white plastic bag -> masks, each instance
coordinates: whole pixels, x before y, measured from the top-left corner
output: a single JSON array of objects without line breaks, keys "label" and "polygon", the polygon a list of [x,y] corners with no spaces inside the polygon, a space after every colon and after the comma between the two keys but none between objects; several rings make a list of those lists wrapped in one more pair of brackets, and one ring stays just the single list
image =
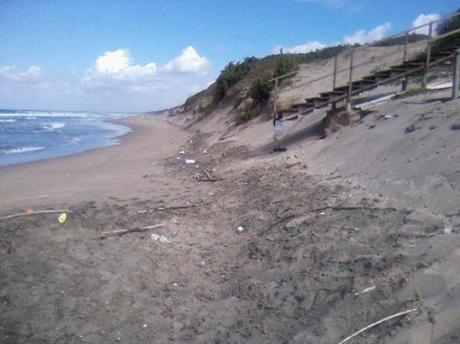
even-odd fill
[{"label": "white plastic bag", "polygon": [[284,126],[282,122],[276,119],[274,128],[275,134],[275,135],[280,136],[284,133]]}]

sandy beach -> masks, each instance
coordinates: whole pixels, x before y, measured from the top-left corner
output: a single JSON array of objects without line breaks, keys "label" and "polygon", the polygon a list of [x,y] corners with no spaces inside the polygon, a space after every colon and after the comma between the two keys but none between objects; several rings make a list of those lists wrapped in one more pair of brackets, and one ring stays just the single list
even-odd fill
[{"label": "sandy beach", "polygon": [[[401,311],[416,309],[412,315],[377,327],[356,342],[423,343],[430,335],[436,318],[436,344],[455,344],[460,335],[456,321],[460,307],[458,215],[457,193],[439,193],[434,202],[424,195],[439,189],[436,174],[445,172],[453,187],[458,177],[457,131],[450,130],[459,104],[434,101],[427,111],[441,114],[429,118],[416,107],[404,102],[405,113],[396,113],[404,100],[380,107],[356,125],[321,141],[307,130],[321,112],[304,120],[305,132],[300,136],[294,131],[286,136],[287,154],[270,154],[270,123],[254,123],[242,130],[226,131],[224,140],[212,121],[183,129],[177,124],[184,119],[135,118],[122,121],[135,130],[121,139],[123,144],[68,157],[0,169],[1,215],[45,209],[69,208],[69,220],[61,226],[55,214],[30,215],[0,220],[0,325],[0,343],[50,342],[55,343],[264,343],[268,342],[325,343],[337,342],[371,322]],[[372,158],[374,153],[367,148],[377,141],[382,150],[391,149],[393,142],[380,137],[399,137],[400,153],[359,167],[347,162],[349,156]],[[429,141],[450,153],[449,163],[442,168],[418,148]],[[404,169],[406,146],[417,153],[417,169]],[[391,170],[391,180],[379,188],[380,170]],[[352,142],[358,130],[366,132],[359,146],[341,142]],[[404,125],[416,123],[416,133],[404,134]],[[411,99],[416,105],[433,98],[433,94]],[[432,176],[417,173],[432,165]],[[360,293],[371,286],[375,291],[363,297]],[[444,213],[437,211],[443,203],[450,205]],[[403,194],[398,187],[404,180],[407,190]],[[411,209],[407,206],[415,197],[418,201]],[[398,116],[382,119],[390,111]],[[427,141],[428,129],[433,138]],[[196,161],[187,165],[186,158]]]},{"label": "sandy beach", "polygon": [[18,166],[5,167],[0,169],[0,208],[2,213],[15,209],[21,209],[25,207],[52,206],[59,206],[63,207],[81,202],[93,201],[98,203],[107,202],[112,198],[128,199],[133,197],[142,198],[149,197],[151,192],[161,192],[161,181],[154,186],[144,177],[158,172],[158,166],[161,160],[174,154],[179,146],[186,141],[188,134],[183,130],[160,119],[138,117],[121,120],[119,122],[132,128],[133,132],[129,133],[121,138],[122,144],[106,148],[98,149],[76,155],[61,158],[29,163]]}]

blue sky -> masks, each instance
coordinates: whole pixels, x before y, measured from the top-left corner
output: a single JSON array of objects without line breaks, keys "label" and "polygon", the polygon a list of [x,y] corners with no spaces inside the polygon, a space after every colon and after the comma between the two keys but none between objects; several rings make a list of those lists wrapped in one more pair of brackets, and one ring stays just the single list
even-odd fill
[{"label": "blue sky", "polygon": [[228,62],[252,55],[262,57],[283,47],[286,51],[301,52],[343,42],[366,42],[411,27],[416,19],[420,22],[454,11],[460,4],[452,0],[373,0],[216,0],[132,1],[72,0],[38,1],[0,0],[0,108],[23,108],[73,110],[121,111],[125,112],[153,110],[179,104],[189,95],[209,85]]}]

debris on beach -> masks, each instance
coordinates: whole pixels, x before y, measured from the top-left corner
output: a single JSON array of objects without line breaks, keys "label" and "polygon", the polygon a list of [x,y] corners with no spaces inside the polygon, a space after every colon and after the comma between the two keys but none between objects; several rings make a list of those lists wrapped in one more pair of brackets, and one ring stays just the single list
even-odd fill
[{"label": "debris on beach", "polygon": [[[195,174],[195,179],[200,182],[215,182],[223,179],[216,177],[215,177],[211,171],[205,169],[201,172],[203,173],[199,173]],[[198,168],[198,165],[197,166]]]},{"label": "debris on beach", "polygon": [[69,213],[69,210],[62,210],[64,209],[56,210],[49,209],[41,210],[37,210],[30,208],[24,212],[18,213],[2,216],[0,216],[0,220],[12,219],[14,218],[28,216],[46,214],[64,213]]},{"label": "debris on beach", "polygon": [[169,243],[172,241],[169,238],[161,234],[159,234],[153,233],[151,236],[152,240],[157,241],[161,243]]},{"label": "debris on beach", "polygon": [[67,213],[64,212],[60,214],[58,218],[58,222],[61,224],[64,224],[67,220],[68,218]]},{"label": "debris on beach", "polygon": [[187,164],[195,164],[196,162],[196,160],[191,158],[187,158],[185,162]]},{"label": "debris on beach", "polygon": [[415,131],[416,129],[414,125],[411,125],[407,127],[406,126],[405,133],[411,133]]},{"label": "debris on beach", "polygon": [[374,285],[370,287],[368,287],[360,291],[355,293],[355,294],[353,295],[358,296],[362,294],[365,294],[375,290],[376,288],[376,286]]},{"label": "debris on beach", "polygon": [[240,224],[237,228],[237,230],[239,233],[243,233],[241,232],[245,231],[245,227],[241,225]]},{"label": "debris on beach", "polygon": [[141,233],[149,230],[158,228],[163,227],[166,225],[164,224],[157,224],[155,225],[151,225],[138,228],[139,227],[128,229],[123,229],[111,231],[103,232],[101,234],[100,239],[104,239],[108,237],[117,236],[122,236],[129,233]]}]

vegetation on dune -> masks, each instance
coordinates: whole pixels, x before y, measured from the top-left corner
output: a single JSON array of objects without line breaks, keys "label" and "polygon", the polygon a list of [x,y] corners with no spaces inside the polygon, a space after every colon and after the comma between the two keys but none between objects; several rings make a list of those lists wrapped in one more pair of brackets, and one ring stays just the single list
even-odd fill
[{"label": "vegetation on dune", "polygon": [[[401,36],[384,40],[375,44],[375,46],[380,47],[385,47],[399,45],[404,45],[406,40],[406,38],[404,34],[403,36]],[[429,37],[427,36],[429,35],[413,33],[409,35],[408,36],[408,43],[415,43],[423,40]]]},{"label": "vegetation on dune", "polygon": [[[460,15],[456,15],[458,16],[451,17],[443,20],[438,24],[436,31],[437,34],[440,35],[444,34],[456,29],[460,28]],[[460,9],[459,9],[455,12],[460,14]]]},{"label": "vegetation on dune", "polygon": [[255,57],[246,57],[243,62],[231,62],[226,66],[217,79],[215,87],[213,94],[213,102],[216,104],[220,102],[226,95],[232,86],[233,86],[243,79],[246,76],[257,60]]},{"label": "vegetation on dune", "polygon": [[[310,63],[327,59],[335,56],[350,47],[349,45],[339,45],[307,53],[293,54],[284,54],[270,55],[263,58],[249,57],[240,62],[229,62],[221,72],[215,83],[207,89],[189,97],[184,104],[185,109],[189,110],[193,109],[204,114],[211,112],[223,104],[232,104],[238,113],[238,119],[241,121],[247,121],[269,110],[268,104],[275,85],[272,79],[279,76],[284,75],[297,70],[300,64]],[[287,82],[284,78],[280,83]]]},{"label": "vegetation on dune", "polygon": [[[435,32],[439,35],[442,35],[452,31],[460,28],[460,15],[452,17],[442,20],[438,25]],[[454,45],[460,45],[460,33],[458,33],[444,38],[436,42],[432,49],[435,51],[441,51],[446,49]],[[460,8],[455,12],[460,14]]]}]

